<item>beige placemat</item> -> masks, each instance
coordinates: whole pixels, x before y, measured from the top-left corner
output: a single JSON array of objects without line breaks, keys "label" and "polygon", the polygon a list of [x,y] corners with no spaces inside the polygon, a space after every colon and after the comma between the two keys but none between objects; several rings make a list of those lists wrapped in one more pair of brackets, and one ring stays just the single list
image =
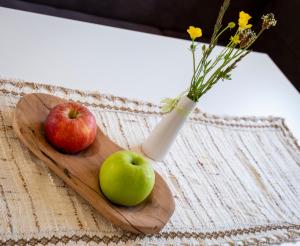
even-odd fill
[{"label": "beige placemat", "polygon": [[249,117],[239,118],[208,115],[196,110],[181,132],[165,161],[157,163],[155,168],[166,180],[174,195],[176,205],[176,209],[171,219],[160,234],[152,236],[131,234],[117,229],[99,215],[93,208],[70,189],[24,146],[16,137],[12,128],[12,117],[15,105],[23,94],[35,92],[43,92],[78,101],[88,106],[94,114],[101,129],[112,139],[124,148],[130,148],[141,143],[161,117],[158,106],[151,104],[97,93],[90,93],[46,85],[1,80],[0,86],[0,245],[19,244],[80,244],[93,245],[111,243],[131,245],[166,245],[193,245],[234,243],[241,244],[275,243],[300,239],[300,148],[281,118],[261,118]]}]

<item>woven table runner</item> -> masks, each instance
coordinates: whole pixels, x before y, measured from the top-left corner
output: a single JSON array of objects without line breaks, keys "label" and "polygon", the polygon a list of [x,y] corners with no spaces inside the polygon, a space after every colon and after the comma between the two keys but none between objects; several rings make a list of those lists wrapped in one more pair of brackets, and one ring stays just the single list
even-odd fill
[{"label": "woven table runner", "polygon": [[169,222],[158,235],[131,234],[113,226],[77,194],[67,187],[61,179],[56,176],[17,139],[12,127],[12,118],[15,106],[20,97],[28,93],[42,92],[77,101],[85,105],[93,112],[100,128],[114,141],[124,148],[129,149],[140,144],[150,132],[162,116],[157,105],[103,94],[96,92],[85,92],[47,85],[1,80],[0,86],[0,245],[26,244],[35,245],[57,244],[80,245],[118,244],[133,245],[181,245],[266,244],[300,240],[300,149],[296,140],[285,125],[283,119],[272,117],[265,118],[245,117],[220,117],[203,113],[196,109],[180,133],[166,158],[163,162],[157,162],[154,167],[166,180],[174,196],[176,207],[175,211]]}]

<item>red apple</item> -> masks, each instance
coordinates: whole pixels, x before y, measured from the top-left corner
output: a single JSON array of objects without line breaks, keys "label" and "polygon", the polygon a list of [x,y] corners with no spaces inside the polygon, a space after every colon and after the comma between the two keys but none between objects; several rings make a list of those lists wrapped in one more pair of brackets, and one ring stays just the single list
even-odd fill
[{"label": "red apple", "polygon": [[47,140],[56,148],[66,153],[73,154],[85,149],[92,144],[95,139],[97,131],[97,125],[94,117],[92,113],[84,106],[74,102],[68,102],[59,104],[52,109],[48,115],[44,127],[45,135]]}]

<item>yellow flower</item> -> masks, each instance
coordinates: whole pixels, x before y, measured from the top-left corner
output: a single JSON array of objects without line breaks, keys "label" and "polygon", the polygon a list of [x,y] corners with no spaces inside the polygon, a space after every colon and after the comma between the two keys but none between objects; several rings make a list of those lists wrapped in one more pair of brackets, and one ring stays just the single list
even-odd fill
[{"label": "yellow flower", "polygon": [[197,38],[202,36],[202,32],[201,28],[196,27],[192,26],[189,26],[189,29],[187,29],[188,34],[189,32],[190,37],[193,41]]},{"label": "yellow flower", "polygon": [[236,35],[232,37],[231,35],[231,38],[230,38],[233,43],[235,44],[239,44],[240,42],[239,35]]},{"label": "yellow flower", "polygon": [[253,26],[250,24],[248,24],[248,22],[252,17],[248,14],[243,11],[242,10],[239,14],[239,21],[238,19],[239,29],[242,30],[243,30],[251,28]]}]

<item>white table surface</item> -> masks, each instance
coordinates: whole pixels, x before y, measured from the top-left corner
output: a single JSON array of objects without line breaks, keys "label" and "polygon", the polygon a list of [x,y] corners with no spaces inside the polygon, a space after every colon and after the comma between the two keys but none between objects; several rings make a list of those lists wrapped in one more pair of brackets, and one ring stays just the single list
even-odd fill
[{"label": "white table surface", "polygon": [[[17,78],[29,81],[62,85],[67,87],[88,90],[98,90],[107,93],[150,101],[157,103],[164,97],[174,97],[188,86],[191,76],[191,55],[188,49],[190,42],[182,40],[104,26],[37,14],[0,7],[0,76],[4,78]],[[210,113],[240,116],[247,115],[266,116],[271,115],[284,117],[288,125],[299,141],[300,137],[300,95],[267,54],[259,53],[251,53],[233,73],[231,81],[221,81],[201,99],[199,105],[202,110]]]}]

